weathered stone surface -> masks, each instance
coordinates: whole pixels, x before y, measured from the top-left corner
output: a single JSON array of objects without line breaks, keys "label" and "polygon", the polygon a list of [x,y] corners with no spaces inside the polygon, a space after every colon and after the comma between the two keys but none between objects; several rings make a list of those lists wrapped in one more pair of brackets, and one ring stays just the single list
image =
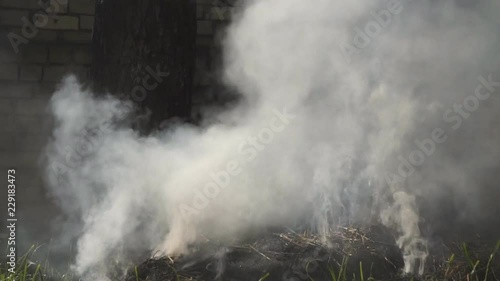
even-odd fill
[{"label": "weathered stone surface", "polygon": [[53,63],[68,64],[72,63],[72,59],[73,51],[72,47],[68,46],[54,46],[50,48],[49,53],[49,62]]},{"label": "weathered stone surface", "polygon": [[36,65],[22,65],[20,68],[20,75],[19,79],[22,81],[40,81],[42,77],[42,66]]},{"label": "weathered stone surface", "polygon": [[23,22],[22,19],[24,18],[28,19],[29,16],[29,12],[24,10],[0,10],[0,25],[7,26],[23,26]]},{"label": "weathered stone surface", "polygon": [[94,16],[87,16],[84,15],[80,16],[80,29],[87,30],[92,30],[94,23]]},{"label": "weathered stone surface", "polygon": [[57,15],[51,16],[41,13],[33,15],[34,23],[38,23],[37,26],[42,29],[63,30],[78,30],[79,26],[79,17],[75,16],[61,16]]},{"label": "weathered stone surface", "polygon": [[1,64],[0,67],[0,80],[17,80],[18,76],[18,65],[16,64]]},{"label": "weathered stone surface", "polygon": [[95,0],[70,0],[69,3],[69,10],[71,13],[86,14],[92,15],[95,11]]}]

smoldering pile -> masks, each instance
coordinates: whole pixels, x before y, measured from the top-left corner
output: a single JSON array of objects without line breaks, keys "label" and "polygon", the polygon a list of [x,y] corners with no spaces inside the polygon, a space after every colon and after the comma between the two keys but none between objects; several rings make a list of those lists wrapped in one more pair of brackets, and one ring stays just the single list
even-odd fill
[{"label": "smoldering pile", "polygon": [[180,257],[170,257],[150,258],[137,267],[130,269],[126,281],[197,280],[263,280],[331,280],[331,274],[353,277],[353,273],[358,277],[361,271],[367,278],[371,276],[378,279],[385,277],[395,278],[400,274],[404,264],[400,251],[398,247],[385,228],[379,227],[373,227],[364,231],[356,228],[339,228],[331,233],[326,239],[314,234],[307,232],[298,233],[291,230],[280,233],[269,233],[257,239],[252,239],[245,242],[230,246],[222,246],[213,241],[208,241],[202,246],[192,250],[190,254]]},{"label": "smoldering pile", "polygon": [[404,262],[402,254],[389,229],[379,225],[373,225],[368,228],[339,227],[331,231],[326,238],[307,232],[298,233],[289,229],[285,232],[275,233],[270,232],[262,236],[229,246],[220,244],[209,240],[186,255],[178,257],[167,256],[150,258],[139,265],[128,269],[125,281],[213,280],[249,281],[274,280],[298,281],[303,280],[496,280],[500,280],[500,263],[495,262],[495,257],[500,251],[500,240],[493,246],[479,237],[468,243],[458,243],[450,242],[433,244],[429,250],[431,257],[426,260],[426,273],[421,276],[404,273]]}]

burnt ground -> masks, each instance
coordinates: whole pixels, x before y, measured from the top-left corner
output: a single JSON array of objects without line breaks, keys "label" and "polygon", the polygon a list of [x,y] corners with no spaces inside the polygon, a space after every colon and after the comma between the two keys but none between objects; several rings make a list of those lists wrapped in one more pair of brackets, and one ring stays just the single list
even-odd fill
[{"label": "burnt ground", "polygon": [[210,241],[201,247],[192,250],[190,254],[175,258],[171,257],[151,258],[128,271],[125,281],[214,280],[244,281],[277,280],[413,280],[500,280],[500,258],[495,259],[491,254],[495,250],[494,246],[479,243],[469,244],[429,245],[430,255],[426,263],[426,272],[423,277],[413,276],[404,276],[402,271],[404,264],[402,254],[391,235],[384,228],[373,227],[369,229],[341,228],[332,232],[325,242],[315,235],[290,231],[281,233],[269,233],[260,238],[230,246],[222,246]]}]

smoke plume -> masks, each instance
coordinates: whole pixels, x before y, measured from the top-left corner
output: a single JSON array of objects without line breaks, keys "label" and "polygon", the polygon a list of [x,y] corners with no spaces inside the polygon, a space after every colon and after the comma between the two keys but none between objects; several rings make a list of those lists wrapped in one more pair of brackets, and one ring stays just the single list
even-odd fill
[{"label": "smoke plume", "polygon": [[336,225],[381,223],[392,229],[405,259],[405,271],[423,274],[429,240],[462,227],[476,230],[487,222],[489,231],[498,233],[498,205],[495,201],[500,195],[496,182],[499,169],[500,107],[499,6],[492,1],[414,0],[363,1],[311,0],[261,0],[249,2],[228,29],[224,41],[224,80],[242,95],[238,105],[218,113],[201,126],[181,125],[144,137],[131,129],[126,120],[134,114],[133,105],[108,97],[95,97],[70,78],[66,79],[50,102],[57,125],[47,152],[50,191],[65,212],[81,226],[73,231],[79,240],[75,268],[83,274],[106,259],[127,253],[154,249],[168,254],[186,253],[191,245],[204,242],[203,236],[225,241],[242,237],[251,231],[276,226],[306,225],[323,235]]}]

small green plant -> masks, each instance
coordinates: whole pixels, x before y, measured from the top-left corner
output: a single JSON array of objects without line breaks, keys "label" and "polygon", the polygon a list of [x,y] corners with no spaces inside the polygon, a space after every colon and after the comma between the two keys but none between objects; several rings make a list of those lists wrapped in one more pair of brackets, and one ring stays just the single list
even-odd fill
[{"label": "small green plant", "polygon": [[447,263],[447,267],[444,275],[445,279],[447,279],[451,271],[451,269],[454,263],[455,259],[455,254],[452,254],[448,260]]},{"label": "small green plant", "polygon": [[267,279],[268,278],[270,274],[268,273],[264,274],[258,281],[263,281]]},{"label": "small green plant", "polygon": [[328,267],[328,270],[330,274],[332,281],[345,281],[347,280],[346,273],[347,275],[347,271],[348,257],[346,256],[344,257],[343,258],[341,263],[339,266],[339,271],[337,276],[335,273],[335,271],[333,267],[331,266]]},{"label": "small green plant", "polygon": [[361,260],[359,264],[360,276],[360,281],[364,281],[363,267],[362,262]]},{"label": "small green plant", "polygon": [[470,273],[468,275],[470,276],[469,279],[474,278],[474,280],[479,281],[479,277],[477,275],[477,268],[480,262],[480,260],[477,260],[474,262],[470,252],[467,244],[466,243],[462,243],[462,249],[464,256],[466,259],[470,269]]},{"label": "small green plant", "polygon": [[22,256],[20,256],[16,264],[15,272],[10,272],[7,264],[0,263],[0,281],[44,281],[48,278],[53,280],[68,281],[73,281],[74,279],[72,273],[61,274],[55,270],[51,268],[47,260],[46,260],[44,264],[40,262],[34,262],[34,256],[37,252],[43,245],[38,246],[34,245]]},{"label": "small green plant", "polygon": [[492,262],[494,259],[497,252],[499,251],[500,247],[500,239],[496,244],[496,245],[493,251],[490,255],[488,260],[486,268],[485,273],[484,281],[486,281],[488,280],[488,276],[490,269],[491,271],[491,266]]}]

